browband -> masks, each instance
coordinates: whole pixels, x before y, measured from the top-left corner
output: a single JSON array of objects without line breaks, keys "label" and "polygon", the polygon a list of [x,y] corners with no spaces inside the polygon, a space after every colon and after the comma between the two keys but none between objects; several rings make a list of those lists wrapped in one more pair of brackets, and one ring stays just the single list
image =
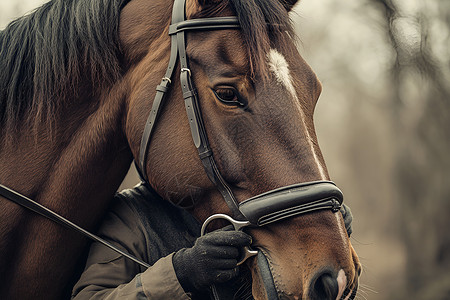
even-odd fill
[{"label": "browband", "polygon": [[174,24],[170,25],[169,30],[169,35],[173,35],[178,33],[182,31],[191,30],[208,30],[231,29],[240,29],[240,24],[237,17],[214,17],[216,18],[211,18],[193,19],[187,20]]}]

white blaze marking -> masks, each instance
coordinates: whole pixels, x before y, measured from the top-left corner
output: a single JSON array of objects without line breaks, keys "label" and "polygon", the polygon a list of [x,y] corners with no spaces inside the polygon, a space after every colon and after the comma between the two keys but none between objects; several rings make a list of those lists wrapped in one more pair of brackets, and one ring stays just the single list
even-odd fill
[{"label": "white blaze marking", "polygon": [[341,298],[345,290],[347,283],[347,279],[344,270],[341,269],[338,273],[337,281],[338,283],[339,288],[339,292],[337,297],[336,300],[342,299]]},{"label": "white blaze marking", "polygon": [[284,56],[274,49],[271,49],[268,55],[269,64],[269,68],[274,74],[276,78],[278,83],[284,85],[290,94],[296,99],[298,99],[296,91],[294,87],[290,73],[289,66]]},{"label": "white blaze marking", "polygon": [[302,121],[303,122],[307,138],[309,144],[321,176],[323,180],[326,179],[325,172],[321,164],[315,149],[314,144],[305,121],[305,115],[301,107],[290,73],[289,66],[284,56],[275,49],[271,49],[267,56],[268,56],[268,62],[269,70],[274,73],[278,83],[284,86],[291,95],[297,108],[300,113]]}]

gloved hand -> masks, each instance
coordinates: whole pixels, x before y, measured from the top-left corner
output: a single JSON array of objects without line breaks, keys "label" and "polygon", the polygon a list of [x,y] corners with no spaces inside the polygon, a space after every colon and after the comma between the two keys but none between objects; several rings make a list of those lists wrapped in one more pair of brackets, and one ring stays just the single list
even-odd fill
[{"label": "gloved hand", "polygon": [[243,247],[251,245],[251,237],[245,233],[240,231],[215,231],[198,238],[192,248],[184,248],[175,253],[173,257],[173,263],[176,275],[181,285],[186,292],[200,291],[205,289],[215,283],[219,283],[229,281],[239,274],[237,263],[240,256],[240,251]]},{"label": "gloved hand", "polygon": [[348,236],[350,237],[352,233],[352,229],[351,224],[353,219],[352,214],[350,209],[347,205],[343,204],[342,205],[340,210],[343,216],[344,221],[346,230],[347,230]]}]

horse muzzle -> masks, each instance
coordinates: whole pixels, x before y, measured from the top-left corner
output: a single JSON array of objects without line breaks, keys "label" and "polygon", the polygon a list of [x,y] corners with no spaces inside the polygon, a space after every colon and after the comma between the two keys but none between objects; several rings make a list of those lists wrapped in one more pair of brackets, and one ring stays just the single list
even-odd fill
[{"label": "horse muzzle", "polygon": [[[208,218],[203,225],[201,234],[204,234],[209,223],[217,219],[224,219],[233,225],[234,230],[244,230],[248,228],[251,234],[257,232],[272,240],[271,246],[257,245],[252,249],[246,248],[238,264],[242,264],[248,258],[255,256],[248,264],[253,274],[253,294],[256,299],[274,300],[281,299],[325,299],[353,299],[350,297],[342,297],[349,294],[347,286],[347,278],[344,274],[344,279],[338,276],[338,271],[330,267],[337,258],[332,255],[325,255],[325,260],[330,263],[316,263],[325,267],[309,269],[308,265],[302,262],[302,247],[306,247],[300,238],[283,245],[289,237],[289,233],[297,233],[302,226],[295,226],[295,222],[302,222],[303,218],[295,218],[301,215],[308,215],[307,219],[318,219],[311,213],[322,211],[332,211],[326,215],[336,223],[335,213],[340,210],[343,199],[342,193],[331,181],[315,181],[287,186],[258,195],[239,203],[239,214],[235,219],[227,215],[217,214]],[[286,276],[291,280],[298,280],[300,288],[296,289],[286,288],[284,284]],[[290,251],[290,260],[278,260],[286,250]],[[272,233],[275,227],[286,237],[278,236]],[[340,255],[349,256],[347,251],[341,251]],[[291,271],[286,271],[292,265],[298,265]],[[327,237],[322,235],[323,242],[327,243]],[[294,226],[284,227],[294,221]],[[340,236],[329,230],[331,235]],[[321,255],[317,255],[319,262]],[[305,275],[309,278],[305,282]],[[314,241],[314,237],[309,239]],[[267,230],[264,228],[269,225]]]}]

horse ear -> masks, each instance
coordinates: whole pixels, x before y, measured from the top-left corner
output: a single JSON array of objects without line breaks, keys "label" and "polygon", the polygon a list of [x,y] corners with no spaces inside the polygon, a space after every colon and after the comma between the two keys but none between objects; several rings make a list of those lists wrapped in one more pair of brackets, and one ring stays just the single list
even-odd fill
[{"label": "horse ear", "polygon": [[285,8],[289,11],[291,11],[294,6],[300,1],[298,0],[281,0],[281,2]]}]

